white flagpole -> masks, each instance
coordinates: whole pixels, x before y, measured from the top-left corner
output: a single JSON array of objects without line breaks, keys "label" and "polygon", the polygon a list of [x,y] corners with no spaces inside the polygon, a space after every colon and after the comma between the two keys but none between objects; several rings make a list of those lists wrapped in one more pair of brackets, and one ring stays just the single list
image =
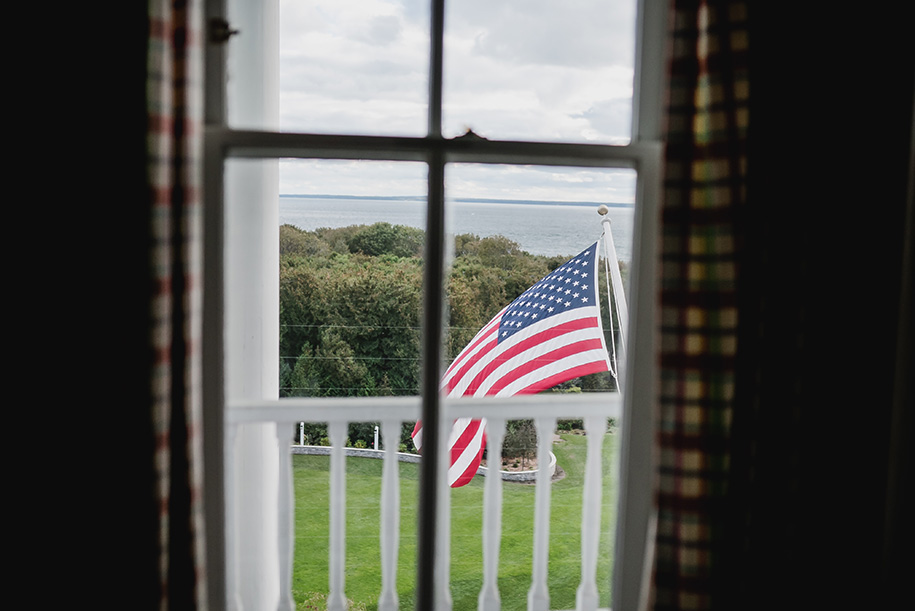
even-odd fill
[{"label": "white flagpole", "polygon": [[598,209],[598,213],[603,217],[601,221],[604,228],[604,245],[609,267],[620,336],[617,370],[617,380],[618,386],[625,378],[625,364],[628,330],[628,307],[623,289],[623,285],[619,268],[619,264],[611,231],[611,220],[607,215],[609,208],[605,205],[601,205]]}]

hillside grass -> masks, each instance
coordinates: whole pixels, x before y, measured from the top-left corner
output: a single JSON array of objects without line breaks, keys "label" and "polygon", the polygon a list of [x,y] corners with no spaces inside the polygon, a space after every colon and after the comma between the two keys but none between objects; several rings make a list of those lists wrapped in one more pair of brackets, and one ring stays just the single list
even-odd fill
[{"label": "hillside grass", "polygon": [[[296,531],[293,590],[298,609],[314,609],[328,591],[329,527],[329,456],[294,455],[293,466],[296,503],[295,520]],[[347,523],[345,593],[355,609],[376,610],[381,588],[380,535],[381,460],[350,457],[346,459],[347,483]],[[562,434],[552,448],[565,477],[552,482],[551,522],[548,582],[552,609],[574,609],[575,595],[580,579],[580,535],[582,495],[587,437],[577,434]],[[504,482],[499,584],[503,611],[526,610],[526,598],[531,582],[535,485]],[[477,477],[466,486],[452,490],[451,590],[454,611],[475,610],[482,581],[482,522],[484,477]],[[401,515],[397,583],[401,610],[414,608],[416,534],[419,464],[399,463],[400,473]],[[598,573],[600,606],[609,607],[617,486],[611,465],[616,455],[617,436],[606,434],[603,443],[603,501]]]}]

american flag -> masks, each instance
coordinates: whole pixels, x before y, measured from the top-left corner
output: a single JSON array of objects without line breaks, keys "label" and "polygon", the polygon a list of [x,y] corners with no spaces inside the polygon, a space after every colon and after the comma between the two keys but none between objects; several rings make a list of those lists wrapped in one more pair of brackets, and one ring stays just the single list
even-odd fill
[{"label": "american flag", "polygon": [[[444,374],[440,387],[447,396],[507,396],[537,393],[574,378],[611,369],[600,317],[597,284],[598,244],[595,243],[540,280],[502,310],[484,326],[455,359]],[[485,419],[475,420],[463,418],[454,422],[448,442],[451,456],[448,478],[451,487],[463,486],[472,479],[480,463],[485,445]],[[422,438],[422,422],[417,422],[413,432],[414,445],[420,450]]]}]

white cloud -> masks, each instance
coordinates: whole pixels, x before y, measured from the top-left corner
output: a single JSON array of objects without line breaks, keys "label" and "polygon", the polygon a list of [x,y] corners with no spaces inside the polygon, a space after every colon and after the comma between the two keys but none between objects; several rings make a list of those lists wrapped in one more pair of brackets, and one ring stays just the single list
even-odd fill
[{"label": "white cloud", "polygon": [[[444,130],[446,137],[461,135],[469,126],[485,137],[507,139],[623,143],[628,142],[631,114],[634,0],[458,0],[447,3],[445,53]],[[281,130],[422,136],[427,128],[428,0],[281,0]],[[583,171],[578,179],[570,179],[571,171],[510,172],[503,168],[454,185],[473,193],[489,190],[496,193],[541,199],[630,200],[632,196],[612,187],[623,199],[606,198],[611,183]],[[413,189],[425,178],[393,165],[340,163],[332,172],[316,171],[329,165],[303,163],[281,164],[282,192],[340,193],[341,185],[354,190]],[[362,184],[377,175],[375,188]],[[583,196],[588,185],[595,191],[592,197]],[[328,182],[319,182],[319,176],[328,176]]]},{"label": "white cloud", "polygon": [[634,46],[634,3],[590,0],[461,0],[448,4],[446,30],[451,37],[474,40],[473,50],[475,54],[498,58],[510,64],[523,65],[534,64],[579,67],[592,67],[610,64],[631,65]]},{"label": "white cloud", "polygon": [[280,165],[280,194],[314,194],[376,196],[425,196],[427,192],[426,182],[427,172],[425,164],[414,162],[359,161],[344,160],[281,160]]},{"label": "white cloud", "polygon": [[446,189],[451,197],[462,198],[521,199],[564,202],[595,201],[613,203],[633,203],[635,173],[631,170],[605,169],[588,169],[540,166],[513,166],[474,164],[456,164],[449,167],[446,176]]},{"label": "white cloud", "polygon": [[381,46],[386,46],[398,40],[403,30],[401,19],[395,15],[374,16],[370,23],[368,42],[374,44]]},{"label": "white cloud", "polygon": [[333,132],[377,134],[421,135],[425,129],[427,108],[428,34],[427,28],[408,18],[402,3],[361,0],[318,0],[310,3],[281,0],[280,81],[281,85],[280,120],[282,129],[311,132]]}]

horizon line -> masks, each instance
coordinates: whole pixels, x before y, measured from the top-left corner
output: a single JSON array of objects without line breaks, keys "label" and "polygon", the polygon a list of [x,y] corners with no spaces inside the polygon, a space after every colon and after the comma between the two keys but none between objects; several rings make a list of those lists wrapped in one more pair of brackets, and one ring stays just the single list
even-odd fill
[{"label": "horizon line", "polygon": [[[604,205],[611,207],[634,207],[634,203],[595,201],[584,201],[580,200],[568,201],[522,199],[458,197],[449,199],[456,202],[488,203],[531,204],[576,205],[586,206],[591,205],[597,206]],[[366,195],[312,194],[301,194],[285,193],[278,196],[282,198],[334,199],[381,200],[393,200],[426,201],[426,196]]]}]

